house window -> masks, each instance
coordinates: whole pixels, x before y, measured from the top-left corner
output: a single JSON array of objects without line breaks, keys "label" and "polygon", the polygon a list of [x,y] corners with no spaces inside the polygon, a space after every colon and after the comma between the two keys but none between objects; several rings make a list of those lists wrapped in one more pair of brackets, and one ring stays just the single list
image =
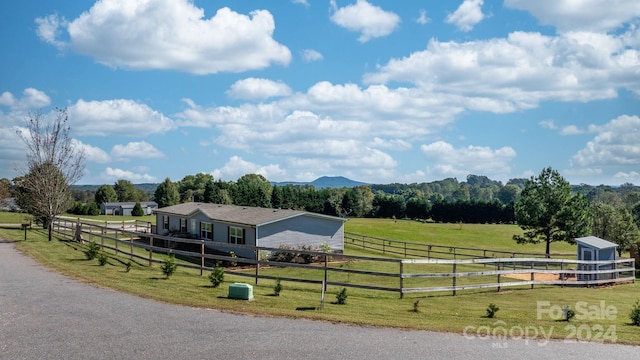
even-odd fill
[{"label": "house window", "polygon": [[197,221],[195,219],[191,219],[191,231],[189,231],[193,234],[195,234],[197,233],[196,228],[197,230]]},{"label": "house window", "polygon": [[168,230],[169,228],[169,217],[165,215],[164,217],[163,215],[163,229],[164,229]]},{"label": "house window", "polygon": [[180,232],[183,233],[187,233],[187,219],[183,218],[181,218],[180,221]]},{"label": "house window", "polygon": [[229,227],[229,243],[234,244],[245,244],[244,235],[244,230],[243,228],[235,227]]},{"label": "house window", "polygon": [[201,222],[200,226],[200,230],[201,236],[202,239],[213,240],[213,236],[212,231],[213,228],[211,223],[209,223]]}]

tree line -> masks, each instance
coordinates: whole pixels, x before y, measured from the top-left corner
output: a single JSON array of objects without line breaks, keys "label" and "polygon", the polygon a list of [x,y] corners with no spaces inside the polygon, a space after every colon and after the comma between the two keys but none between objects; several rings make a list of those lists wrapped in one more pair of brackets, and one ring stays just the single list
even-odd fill
[{"label": "tree line", "polygon": [[[247,174],[234,181],[215,180],[212,175],[200,173],[186,176],[181,180],[173,182],[168,178],[154,188],[148,184],[143,188],[127,180],[121,179],[112,184],[101,185],[95,191],[75,189],[71,192],[75,200],[66,210],[70,213],[92,215],[99,214],[99,205],[108,202],[140,202],[154,200],[162,207],[190,201],[304,210],[333,216],[419,219],[450,223],[512,223],[516,222],[514,205],[529,179],[511,179],[506,184],[476,175],[468,175],[466,181],[459,182],[455,177],[433,182],[406,184],[395,183],[388,184],[361,185],[353,188],[326,188],[318,189],[309,185],[273,185],[260,174]],[[640,188],[631,184],[624,184],[619,187],[581,185],[571,187],[572,191],[583,194],[590,203],[594,204],[594,213],[619,214],[622,218],[630,216],[636,224],[640,224]],[[3,178],[0,185],[11,188],[12,181]],[[12,182],[19,183],[20,177]]]}]

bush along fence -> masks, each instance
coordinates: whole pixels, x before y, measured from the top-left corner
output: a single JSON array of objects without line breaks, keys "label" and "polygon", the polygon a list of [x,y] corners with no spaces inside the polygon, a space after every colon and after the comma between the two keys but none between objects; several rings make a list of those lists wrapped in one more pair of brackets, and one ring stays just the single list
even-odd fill
[{"label": "bush along fence", "polygon": [[[60,235],[79,241],[88,241],[98,244],[102,250],[108,250],[152,266],[164,261],[154,258],[154,254],[172,254],[183,261],[176,266],[199,270],[201,276],[212,271],[218,262],[226,263],[225,274],[252,278],[257,285],[260,279],[316,284],[326,291],[328,286],[333,286],[395,292],[402,298],[409,293],[450,292],[454,295],[463,290],[496,288],[498,292],[505,287],[533,287],[537,285],[580,286],[594,286],[635,281],[634,259],[623,259],[611,261],[586,261],[563,259],[505,257],[501,258],[445,259],[398,259],[338,254],[313,249],[284,246],[277,248],[257,247],[196,239],[188,239],[127,230],[77,221],[57,220],[54,224],[54,231]],[[236,250],[252,250],[253,258],[235,257]]]}]

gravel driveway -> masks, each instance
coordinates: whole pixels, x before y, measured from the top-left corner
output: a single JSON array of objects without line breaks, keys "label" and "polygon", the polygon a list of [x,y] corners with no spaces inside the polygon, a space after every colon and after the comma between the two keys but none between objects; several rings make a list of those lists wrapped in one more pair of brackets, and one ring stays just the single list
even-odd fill
[{"label": "gravel driveway", "polygon": [[567,343],[560,341],[544,342],[517,340],[497,341],[493,339],[420,331],[412,331],[340,325],[323,322],[235,315],[212,310],[198,309],[162,303],[100,288],[73,280],[47,270],[13,248],[12,244],[0,241],[0,359],[277,359],[513,359],[583,359],[587,358],[632,359],[640,355],[640,347],[615,345]]}]

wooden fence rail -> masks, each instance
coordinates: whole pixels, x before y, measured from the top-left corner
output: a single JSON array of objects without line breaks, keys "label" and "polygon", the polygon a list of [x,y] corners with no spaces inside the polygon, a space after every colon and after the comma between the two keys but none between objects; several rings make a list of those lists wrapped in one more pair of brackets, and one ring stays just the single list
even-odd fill
[{"label": "wooden fence rail", "polygon": [[[401,298],[408,293],[450,292],[454,295],[463,290],[496,288],[499,292],[503,287],[524,286],[532,288],[536,285],[588,286],[635,281],[635,259],[624,259],[609,261],[591,261],[530,257],[521,257],[524,253],[500,252],[513,256],[492,258],[481,256],[470,258],[472,254],[461,252],[470,249],[458,247],[453,249],[454,258],[413,258],[397,259],[369,256],[359,256],[277,248],[251,246],[165,236],[143,232],[136,232],[104,225],[59,219],[54,224],[54,231],[62,236],[95,242],[104,249],[145,262],[150,266],[164,262],[153,255],[172,253],[188,261],[176,264],[182,267],[200,270],[200,275],[213,270],[213,264],[219,261],[244,265],[239,269],[225,268],[225,273],[254,279],[256,285],[260,279],[279,279],[283,281],[318,284],[326,291],[328,285],[373,290],[397,292]],[[281,262],[269,259],[263,254],[289,253],[294,256],[307,255],[316,259],[314,263]],[[300,277],[283,277],[274,275],[271,269],[292,268],[300,269]],[[255,254],[253,258],[232,257],[229,252],[240,249],[250,249]],[[362,264],[360,269],[352,268],[350,264]],[[353,274],[357,279],[350,281],[349,274]],[[371,269],[390,269],[398,270],[384,271]],[[337,274],[347,274],[346,280]],[[437,254],[432,247],[428,252]],[[350,233],[345,239],[353,239]],[[396,280],[390,282],[382,279]]]},{"label": "wooden fence rail", "polygon": [[[381,238],[368,236],[355,233],[345,232],[345,244],[346,244],[366,250],[401,256],[405,258],[449,259],[468,258],[527,257],[546,257],[546,254],[536,253],[518,252],[488,249],[454,246],[450,246],[420,243]],[[571,256],[575,256],[575,254],[555,253],[550,255],[551,258],[565,258]]]}]

